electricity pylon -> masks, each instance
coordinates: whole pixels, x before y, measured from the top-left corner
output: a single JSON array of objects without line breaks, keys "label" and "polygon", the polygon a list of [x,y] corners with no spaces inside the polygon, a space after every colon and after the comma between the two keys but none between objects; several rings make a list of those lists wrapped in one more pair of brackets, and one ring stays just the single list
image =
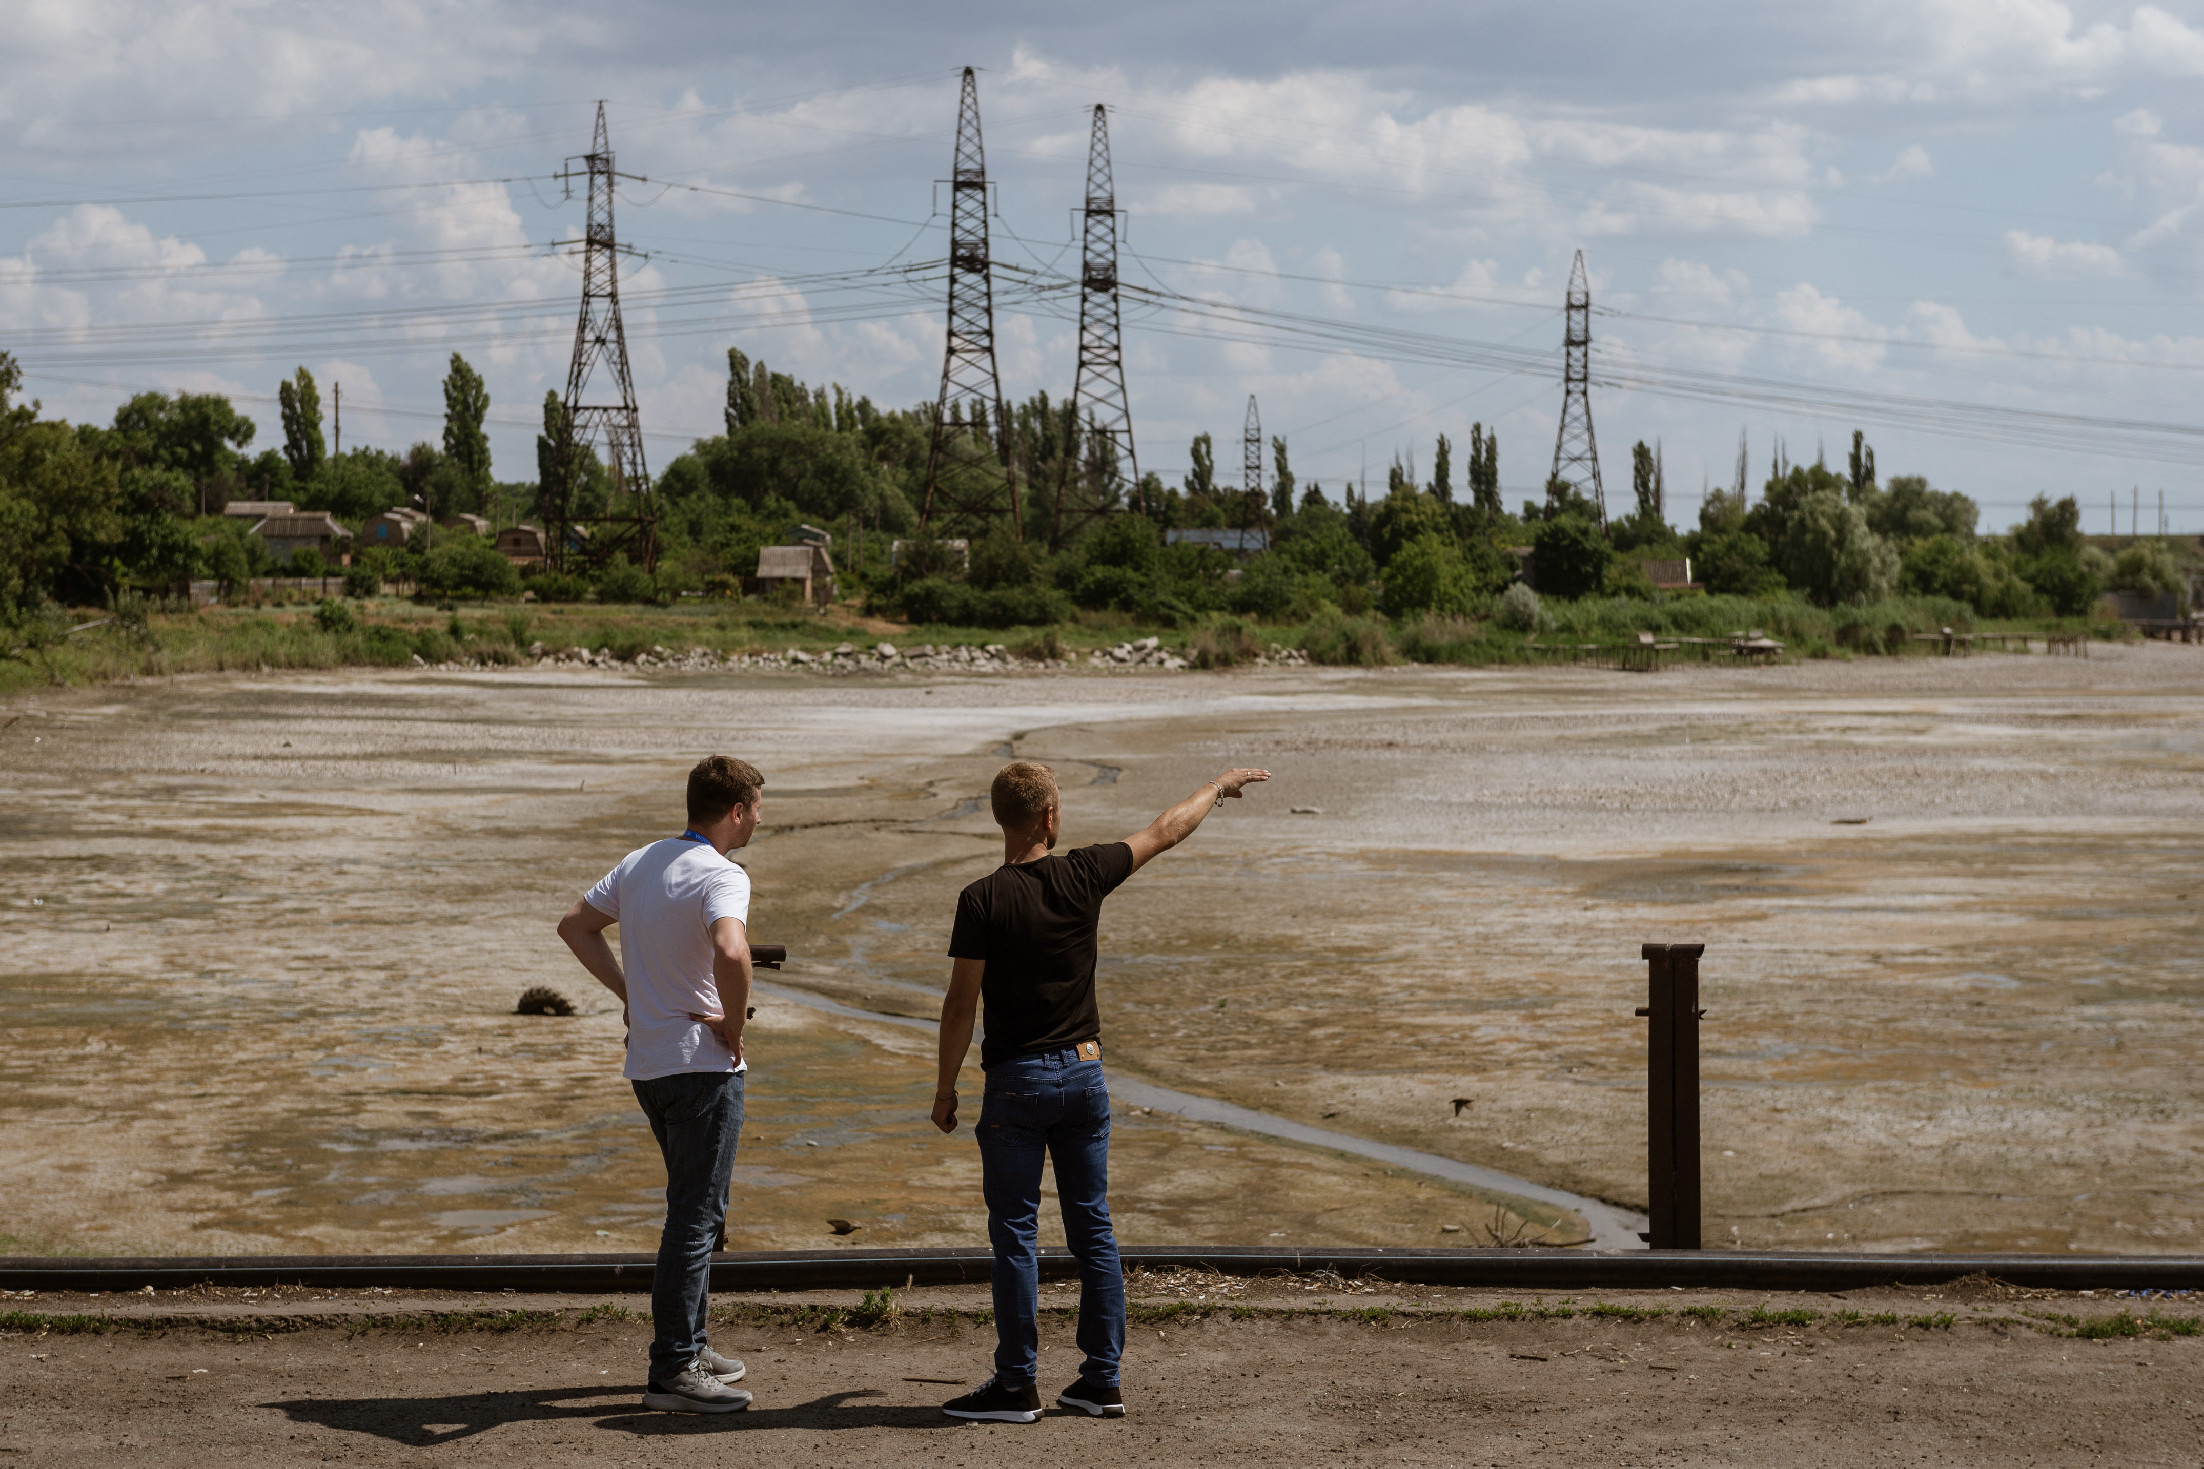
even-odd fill
[{"label": "electricity pylon", "polygon": [[[1051,539],[1059,547],[1081,520],[1122,507],[1122,494],[1129,484],[1133,508],[1145,512],[1124,375],[1118,290],[1117,253],[1118,222],[1104,106],[1093,109],[1083,222],[1083,251],[1077,369],[1072,401],[1071,438],[1065,447]],[[1085,493],[1067,508],[1067,496],[1075,466],[1085,483]]]},{"label": "electricity pylon", "polygon": [[[582,298],[558,433],[555,483],[542,487],[548,557],[560,568],[577,558],[599,562],[626,551],[647,570],[655,568],[657,506],[648,477],[618,293],[618,245],[614,228],[613,191],[620,174],[616,173],[603,102],[598,102],[591,152],[579,157],[587,176],[588,202],[583,245]],[[609,493],[599,497],[579,483],[598,446],[610,481]],[[591,396],[592,382],[600,368],[610,376],[608,390]],[[570,185],[579,175],[570,156],[559,177]]]},{"label": "electricity pylon", "polygon": [[1263,443],[1256,396],[1250,393],[1243,431],[1243,478],[1242,517],[1252,523],[1241,528],[1258,528],[1268,520],[1268,505],[1264,494]]},{"label": "electricity pylon", "polygon": [[1582,250],[1576,253],[1567,289],[1566,308],[1564,395],[1551,478],[1566,482],[1591,499],[1603,527],[1607,519],[1588,394],[1588,367],[1591,338],[1589,322],[1590,298]]},{"label": "electricity pylon", "polygon": [[[1001,395],[993,337],[987,182],[974,70],[968,66],[963,73],[958,127],[951,180],[951,232],[945,360],[932,428],[921,522],[930,526],[937,514],[981,524],[1006,513],[1019,540],[1024,534],[1008,418]],[[969,402],[977,419],[992,413],[993,462],[983,420],[975,433],[966,428],[960,408]]]}]

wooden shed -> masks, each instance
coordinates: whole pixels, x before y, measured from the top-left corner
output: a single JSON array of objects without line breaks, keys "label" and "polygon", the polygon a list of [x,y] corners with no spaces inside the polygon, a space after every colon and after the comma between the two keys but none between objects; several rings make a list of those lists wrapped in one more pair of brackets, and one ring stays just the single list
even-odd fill
[{"label": "wooden shed", "polygon": [[814,542],[761,548],[756,580],[759,592],[771,592],[787,588],[797,588],[799,602],[822,608],[831,604],[835,595],[835,578],[830,556],[826,546]]}]

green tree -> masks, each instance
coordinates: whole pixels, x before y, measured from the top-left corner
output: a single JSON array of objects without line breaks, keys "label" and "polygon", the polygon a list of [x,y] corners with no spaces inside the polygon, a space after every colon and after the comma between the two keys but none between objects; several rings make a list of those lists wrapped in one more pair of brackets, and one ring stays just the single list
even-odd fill
[{"label": "green tree", "polygon": [[1471,609],[1477,592],[1476,582],[1455,543],[1449,537],[1426,533],[1411,539],[1395,553],[1385,567],[1379,606],[1387,615],[1398,618],[1420,612],[1465,613]]},{"label": "green tree", "polygon": [[2184,582],[2179,563],[2170,545],[2164,539],[2150,538],[2133,542],[2120,550],[2114,558],[2112,571],[2106,582],[2111,588],[2151,596],[2160,596],[2181,590]]},{"label": "green tree", "polygon": [[1900,558],[1889,541],[1873,532],[1861,507],[1848,502],[1841,492],[1822,488],[1800,498],[1787,520],[1779,564],[1787,580],[1819,605],[1864,604],[1886,598],[1896,583]]},{"label": "green tree", "polygon": [[[1975,503],[1963,493],[1936,491],[1923,476],[1903,475],[1894,477],[1885,489],[1878,490],[1872,481],[1850,497],[1865,510],[1871,529],[1900,542],[1946,534],[1964,542],[1973,540],[1979,512]],[[1872,471],[1871,450],[1868,469]]]},{"label": "green tree", "polygon": [[1636,514],[1647,519],[1657,519],[1661,517],[1658,505],[1656,460],[1653,450],[1641,440],[1632,447],[1633,486],[1636,503]]},{"label": "green tree", "polygon": [[1403,480],[1370,512],[1367,535],[1370,553],[1381,570],[1387,567],[1393,555],[1404,546],[1421,536],[1430,535],[1451,539],[1451,517],[1442,503],[1434,496],[1418,489]]},{"label": "green tree", "polygon": [[757,386],[750,361],[739,348],[729,347],[727,354],[729,378],[723,415],[726,433],[730,438],[743,428],[760,421],[760,406]]},{"label": "green tree", "polygon": [[1487,434],[1479,423],[1472,430],[1469,484],[1474,505],[1489,519],[1497,519],[1503,512],[1498,470],[1496,429]]},{"label": "green tree", "polygon": [[135,395],[117,410],[108,444],[121,464],[178,469],[190,477],[201,513],[218,512],[236,475],[239,451],[250,445],[257,429],[252,420],[238,413],[226,396],[180,392],[171,397],[157,392]]},{"label": "green tree", "polygon": [[115,460],[96,453],[64,422],[22,421],[10,413],[5,437],[0,439],[0,609],[16,614],[52,599],[75,605],[100,605],[117,588],[116,564],[128,532]]},{"label": "green tree", "polygon": [[1442,433],[1437,438],[1434,455],[1431,492],[1441,503],[1450,505],[1454,498],[1451,461],[1451,445],[1447,436]]},{"label": "green tree", "polygon": [[1539,594],[1573,600],[1600,590],[1614,552],[1595,522],[1581,514],[1563,514],[1540,522],[1533,536],[1533,579]]},{"label": "green tree", "polygon": [[316,381],[306,367],[301,364],[293,377],[279,384],[279,404],[285,439],[283,453],[294,479],[301,484],[309,483],[320,470],[326,457],[326,447],[322,429],[322,411]]},{"label": "green tree", "polygon": [[459,353],[453,353],[443,387],[446,412],[442,438],[443,456],[457,469],[463,483],[472,491],[470,508],[479,505],[491,482],[491,450],[483,427],[490,401],[484,381]]},{"label": "green tree", "polygon": [[1273,514],[1276,520],[1283,521],[1294,513],[1296,480],[1289,464],[1286,439],[1282,436],[1273,436],[1271,442],[1274,461],[1274,481],[1272,489]]},{"label": "green tree", "polygon": [[1700,536],[1694,572],[1712,594],[1763,597],[1782,591],[1786,585],[1783,575],[1771,564],[1766,544],[1760,538],[1741,529],[1730,529]]},{"label": "green tree", "polygon": [[1855,428],[1853,432],[1849,461],[1849,497],[1857,504],[1873,493],[1876,487],[1875,451],[1865,441],[1863,432]]},{"label": "green tree", "polygon": [[1203,433],[1194,437],[1190,447],[1192,469],[1183,481],[1187,498],[1214,502],[1217,490],[1214,467],[1213,442],[1211,434]]}]

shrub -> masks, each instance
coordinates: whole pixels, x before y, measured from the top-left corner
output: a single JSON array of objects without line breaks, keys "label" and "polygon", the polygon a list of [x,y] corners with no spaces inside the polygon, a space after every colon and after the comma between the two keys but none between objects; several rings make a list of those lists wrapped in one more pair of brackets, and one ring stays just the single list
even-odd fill
[{"label": "shrub", "polygon": [[1071,612],[1060,594],[1049,588],[1035,585],[982,590],[968,584],[930,576],[904,586],[898,598],[903,615],[909,622],[992,628],[1047,625],[1067,619]]},{"label": "shrub", "polygon": [[344,595],[357,598],[366,598],[378,595],[381,589],[381,579],[376,567],[356,564],[346,569],[343,581]]},{"label": "shrub", "polygon": [[1461,554],[1450,539],[1426,532],[1409,540],[1395,552],[1385,566],[1379,607],[1388,615],[1398,618],[1419,612],[1466,613],[1476,596],[1476,588]]},{"label": "shrub", "polygon": [[535,595],[537,601],[544,603],[574,603],[586,600],[590,591],[589,583],[582,576],[566,573],[545,571],[525,579],[524,586]]},{"label": "shrub", "polygon": [[353,631],[357,625],[357,621],[351,609],[344,602],[334,599],[323,599],[315,609],[315,621],[323,631],[332,634],[341,634]]},{"label": "shrub", "polygon": [[602,604],[648,604],[660,600],[655,582],[648,574],[622,557],[617,557],[597,575],[595,586],[596,599]]},{"label": "shrub", "polygon": [[1504,627],[1523,633],[1535,633],[1545,626],[1548,620],[1536,591],[1528,585],[1518,582],[1508,587],[1499,599],[1494,618]]},{"label": "shrub", "polygon": [[1351,617],[1329,612],[1313,619],[1303,631],[1301,642],[1313,663],[1334,666],[1387,666],[1397,661],[1384,621],[1371,617]]},{"label": "shrub", "polygon": [[1786,585],[1783,575],[1770,564],[1766,544],[1757,535],[1741,530],[1730,530],[1702,538],[1695,569],[1711,595],[1763,597],[1782,591]]},{"label": "shrub", "polygon": [[1017,657],[1031,661],[1046,661],[1060,659],[1065,656],[1065,646],[1058,630],[1053,627],[1048,627],[1012,646],[1011,651]]},{"label": "shrub", "polygon": [[312,547],[304,547],[293,553],[285,568],[289,575],[302,578],[319,578],[326,574],[327,564],[321,554]]},{"label": "shrub", "polygon": [[519,572],[510,559],[495,550],[491,542],[472,536],[442,536],[423,559],[419,582],[422,591],[433,596],[485,596],[517,594],[520,584]]},{"label": "shrub", "polygon": [[1091,610],[1111,610],[1128,611],[1138,606],[1148,590],[1150,579],[1145,569],[1112,564],[1100,564],[1087,566],[1079,575],[1073,595],[1078,605]]},{"label": "shrub", "polygon": [[1207,669],[1226,668],[1252,662],[1260,654],[1260,646],[1252,631],[1239,619],[1225,618],[1198,629],[1189,643],[1190,661],[1198,668]]}]

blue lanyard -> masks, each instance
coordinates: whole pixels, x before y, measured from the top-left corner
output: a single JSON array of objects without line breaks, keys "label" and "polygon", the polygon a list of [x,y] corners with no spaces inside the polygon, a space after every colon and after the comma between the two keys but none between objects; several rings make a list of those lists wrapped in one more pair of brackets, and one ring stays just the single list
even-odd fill
[{"label": "blue lanyard", "polygon": [[692,829],[685,829],[678,840],[695,842],[701,844],[710,845],[709,840]]}]

